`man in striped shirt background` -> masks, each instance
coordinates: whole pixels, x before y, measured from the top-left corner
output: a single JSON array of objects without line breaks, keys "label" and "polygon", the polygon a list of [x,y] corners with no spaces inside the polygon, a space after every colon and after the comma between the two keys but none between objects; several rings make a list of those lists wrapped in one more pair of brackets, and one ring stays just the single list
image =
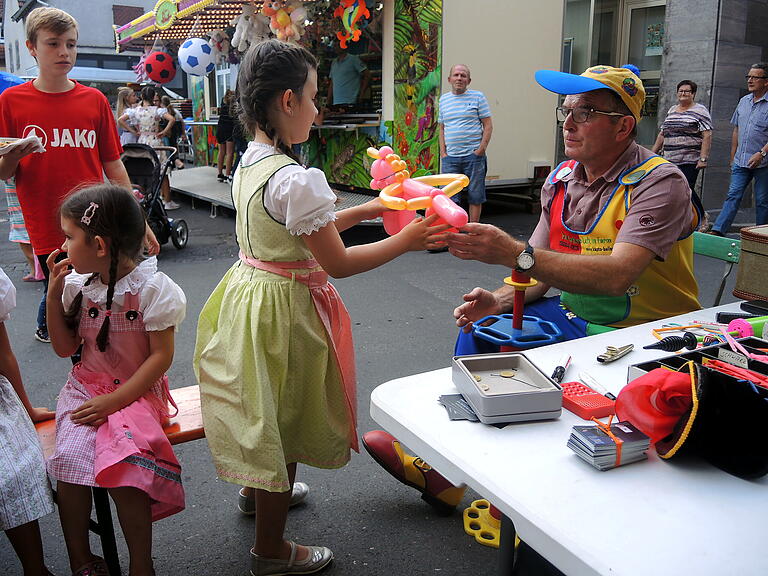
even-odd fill
[{"label": "man in striped shirt background", "polygon": [[[487,100],[482,92],[468,89],[471,80],[469,67],[461,64],[451,66],[448,81],[453,90],[440,96],[438,114],[441,169],[443,173],[462,173],[469,177],[470,183],[467,189],[469,196],[469,222],[479,222],[483,203],[486,201],[485,188],[485,178],[487,170],[487,161],[485,153],[492,134],[492,124],[491,115]],[[463,192],[453,197],[458,203]]]}]

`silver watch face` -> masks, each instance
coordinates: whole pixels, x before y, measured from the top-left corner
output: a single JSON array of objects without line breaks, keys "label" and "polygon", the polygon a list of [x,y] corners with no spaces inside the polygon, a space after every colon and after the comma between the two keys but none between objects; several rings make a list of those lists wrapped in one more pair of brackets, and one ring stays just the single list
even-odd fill
[{"label": "silver watch face", "polygon": [[527,270],[533,267],[534,263],[534,258],[530,253],[526,252],[523,252],[517,256],[517,267],[523,270]]}]

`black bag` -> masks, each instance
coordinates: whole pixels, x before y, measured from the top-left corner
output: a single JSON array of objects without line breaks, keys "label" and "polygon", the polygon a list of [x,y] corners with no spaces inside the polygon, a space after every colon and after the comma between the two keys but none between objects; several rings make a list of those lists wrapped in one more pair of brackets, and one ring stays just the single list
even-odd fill
[{"label": "black bag", "polygon": [[768,389],[723,373],[699,364],[695,364],[696,391],[691,408],[678,422],[673,433],[655,444],[657,452],[662,458],[668,459],[678,454],[695,454],[705,459],[715,466],[733,475],[746,479],[755,479],[768,474]]}]

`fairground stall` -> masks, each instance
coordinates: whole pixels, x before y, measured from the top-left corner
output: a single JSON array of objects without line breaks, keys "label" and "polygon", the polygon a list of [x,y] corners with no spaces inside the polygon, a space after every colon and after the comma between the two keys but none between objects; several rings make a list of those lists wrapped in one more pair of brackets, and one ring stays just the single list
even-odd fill
[{"label": "fairground stall", "polygon": [[[366,153],[367,147],[389,144],[405,161],[412,176],[439,172],[438,103],[441,92],[451,89],[446,80],[451,63],[467,64],[472,70],[472,88],[485,92],[493,114],[494,132],[488,151],[489,162],[488,181],[506,184],[529,184],[553,163],[556,98],[534,85],[533,72],[539,68],[560,68],[563,2],[543,0],[535,5],[491,0],[472,4],[459,0],[319,0],[313,1],[159,0],[154,10],[115,30],[117,50],[144,45],[147,63],[152,62],[153,52],[166,52],[188,75],[193,112],[195,163],[201,167],[216,162],[215,126],[218,108],[227,89],[235,89],[238,63],[248,46],[266,37],[276,37],[303,45],[318,58],[320,125],[316,126],[301,152],[307,164],[322,168],[336,188],[369,189],[371,160]],[[346,47],[347,56],[361,63],[359,92],[345,102],[335,102],[338,92],[329,87],[331,62],[339,57],[340,47]]]}]

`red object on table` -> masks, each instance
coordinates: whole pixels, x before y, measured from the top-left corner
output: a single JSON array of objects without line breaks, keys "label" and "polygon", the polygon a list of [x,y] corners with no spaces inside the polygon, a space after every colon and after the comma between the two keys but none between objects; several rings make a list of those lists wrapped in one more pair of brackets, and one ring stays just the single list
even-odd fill
[{"label": "red object on table", "polygon": [[563,391],[563,407],[585,420],[589,420],[594,417],[599,418],[615,414],[615,402],[612,400],[596,392],[582,383],[577,381],[560,384]]},{"label": "red object on table", "polygon": [[[515,286],[513,305],[513,329],[518,330],[522,330],[523,324],[524,307],[525,301],[525,288],[521,289]],[[511,273],[511,278],[514,283],[527,284],[530,280],[530,276],[522,272],[513,269]]]}]

